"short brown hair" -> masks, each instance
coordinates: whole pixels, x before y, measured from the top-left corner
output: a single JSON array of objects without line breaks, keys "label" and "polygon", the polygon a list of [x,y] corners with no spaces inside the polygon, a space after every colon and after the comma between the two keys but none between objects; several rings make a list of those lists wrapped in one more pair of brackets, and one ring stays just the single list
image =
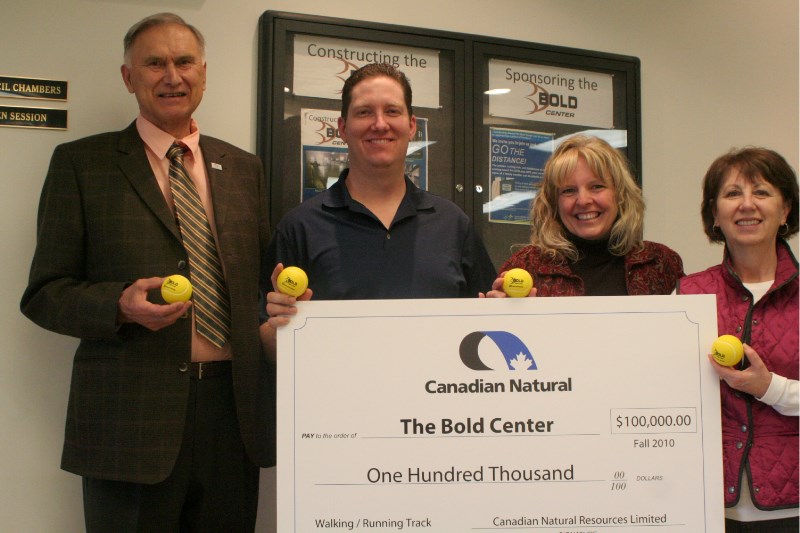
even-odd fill
[{"label": "short brown hair", "polygon": [[703,180],[703,197],[701,205],[701,215],[705,233],[711,242],[726,242],[720,231],[715,231],[713,210],[716,199],[729,172],[735,170],[752,182],[760,177],[780,191],[784,201],[789,203],[790,211],[786,222],[787,230],[779,232],[778,238],[788,238],[798,232],[798,184],[796,174],[786,160],[774,150],[758,147],[747,147],[739,149],[734,149],[716,159],[708,169]]},{"label": "short brown hair", "polygon": [[360,82],[370,78],[379,77],[387,77],[396,81],[400,84],[403,91],[405,102],[409,116],[413,115],[412,108],[412,90],[408,78],[403,73],[393,66],[385,63],[372,63],[364,66],[353,72],[345,82],[342,92],[342,101],[341,114],[342,118],[346,119],[352,97],[353,88]]}]

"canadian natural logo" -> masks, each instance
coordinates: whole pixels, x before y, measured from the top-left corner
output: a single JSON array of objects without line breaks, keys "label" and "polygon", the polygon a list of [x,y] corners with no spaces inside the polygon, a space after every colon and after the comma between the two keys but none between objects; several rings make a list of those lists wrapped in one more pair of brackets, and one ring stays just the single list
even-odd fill
[{"label": "canadian natural logo", "polygon": [[441,381],[429,378],[424,384],[425,393],[434,394],[475,394],[517,392],[528,393],[569,392],[573,390],[572,378],[560,379],[534,378],[525,371],[539,370],[529,348],[515,335],[506,331],[477,331],[466,335],[462,340],[459,347],[460,358],[467,368],[477,371],[499,371],[494,375],[502,378],[494,381],[488,374],[470,381]]},{"label": "canadian natural logo", "polygon": [[468,334],[461,342],[459,349],[461,359],[465,366],[473,370],[497,370],[491,366],[487,365],[481,357],[480,347],[484,339],[488,339],[501,351],[508,370],[537,370],[537,365],[530,350],[517,336],[505,331],[479,331]]}]

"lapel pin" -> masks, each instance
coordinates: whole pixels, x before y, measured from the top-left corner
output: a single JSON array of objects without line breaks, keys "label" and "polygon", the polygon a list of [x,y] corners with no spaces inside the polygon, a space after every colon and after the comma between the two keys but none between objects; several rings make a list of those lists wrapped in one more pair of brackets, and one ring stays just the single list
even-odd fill
[{"label": "lapel pin", "polygon": [[222,170],[222,166],[219,163],[213,162],[211,164],[212,169],[217,170]]}]

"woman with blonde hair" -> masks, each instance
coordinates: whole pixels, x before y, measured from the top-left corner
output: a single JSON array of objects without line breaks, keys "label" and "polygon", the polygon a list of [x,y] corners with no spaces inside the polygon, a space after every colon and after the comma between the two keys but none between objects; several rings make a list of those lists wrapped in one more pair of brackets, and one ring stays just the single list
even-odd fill
[{"label": "woman with blonde hair", "polygon": [[677,280],[684,275],[682,261],[678,254],[664,245],[643,240],[644,201],[641,190],[632,177],[627,159],[601,138],[578,135],[569,138],[560,144],[546,163],[541,188],[531,206],[531,243],[515,252],[500,269],[501,274],[487,296],[504,297],[501,289],[504,272],[514,268],[526,269],[533,277],[535,285],[532,295],[546,296],[617,295],[649,295],[670,294],[674,289]]}]

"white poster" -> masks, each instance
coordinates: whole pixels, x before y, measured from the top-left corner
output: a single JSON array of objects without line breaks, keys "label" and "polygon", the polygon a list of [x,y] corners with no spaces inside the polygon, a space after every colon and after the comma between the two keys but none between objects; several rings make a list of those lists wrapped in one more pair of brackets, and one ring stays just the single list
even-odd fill
[{"label": "white poster", "polygon": [[277,486],[278,532],[418,530],[444,532],[516,530],[552,533],[568,531],[650,533],[661,530],[679,533],[720,533],[724,532],[719,381],[705,356],[717,334],[714,295],[695,296],[553,298],[299,302],[299,313],[278,334],[278,449]]},{"label": "white poster", "polygon": [[387,63],[396,67],[408,77],[413,91],[413,106],[432,108],[439,108],[439,61],[438,50],[333,38],[300,34],[294,38],[294,68],[293,93],[300,96],[317,97],[340,100],[343,84],[353,71],[369,63]]},{"label": "white poster", "polygon": [[613,75],[503,60],[491,59],[489,63],[489,111],[492,116],[610,129],[614,127],[614,108]]}]

